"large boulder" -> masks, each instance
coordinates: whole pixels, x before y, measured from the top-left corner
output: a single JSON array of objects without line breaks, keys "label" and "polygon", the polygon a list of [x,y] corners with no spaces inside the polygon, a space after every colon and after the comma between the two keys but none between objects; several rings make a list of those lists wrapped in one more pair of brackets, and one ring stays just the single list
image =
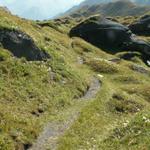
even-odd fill
[{"label": "large boulder", "polygon": [[150,36],[150,15],[146,15],[142,17],[137,21],[135,22],[130,25],[129,26],[130,30],[134,33],[140,35],[145,35]]},{"label": "large boulder", "polygon": [[148,64],[148,61],[150,61],[150,43],[147,42],[139,39],[133,38],[132,39],[130,43],[127,48],[128,50],[135,51],[139,51],[142,55],[143,59],[146,64]]},{"label": "large boulder", "polygon": [[123,25],[108,19],[104,18],[100,16],[94,16],[90,18],[81,23],[73,28],[72,29],[70,32],[70,37],[75,36],[80,37],[89,42],[92,43],[92,44],[102,48],[102,47],[108,49],[120,49],[126,45],[126,42],[129,42],[132,33],[131,32],[127,27]]},{"label": "large boulder", "polygon": [[112,53],[125,50],[132,51],[138,51],[141,53],[142,53],[144,60],[146,63],[149,59],[150,61],[150,44],[142,40],[138,40],[136,36],[133,34],[132,33],[129,28],[123,25],[108,19],[104,18],[100,16],[94,16],[84,21],[78,25],[71,29],[70,34],[71,37],[75,36],[80,37],[94,45],[98,47],[102,48],[108,52]]},{"label": "large boulder", "polygon": [[38,60],[42,60],[50,57],[49,56],[45,51],[39,49],[35,44],[31,37],[24,33],[20,31],[7,29],[0,29],[0,42],[2,46],[6,49],[7,49],[15,56],[19,58],[24,57],[28,60],[31,61]]}]

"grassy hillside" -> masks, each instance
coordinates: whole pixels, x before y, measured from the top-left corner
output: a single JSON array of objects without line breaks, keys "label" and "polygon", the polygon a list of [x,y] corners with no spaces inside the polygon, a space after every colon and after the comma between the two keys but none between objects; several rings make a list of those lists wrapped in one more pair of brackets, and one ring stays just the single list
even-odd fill
[{"label": "grassy hillside", "polygon": [[[24,58],[16,58],[0,44],[0,133],[0,150],[26,150],[32,145],[48,122],[58,121],[61,122],[68,119],[73,112],[79,112],[79,116],[67,131],[58,139],[58,149],[63,150],[72,149],[116,149],[149,149],[150,143],[148,139],[149,135],[150,125],[149,103],[150,97],[149,85],[150,79],[150,70],[141,60],[138,56],[133,57],[130,61],[122,60],[117,63],[108,60],[119,57],[122,53],[111,55],[104,52],[79,38],[69,38],[68,33],[71,27],[77,23],[72,19],[68,18],[51,21],[37,22],[26,20],[12,15],[6,11],[0,8],[0,29],[6,29],[23,31],[33,38],[37,46],[41,49],[46,51],[51,57],[45,61],[28,61]],[[102,87],[95,98],[90,101],[79,101],[78,98],[82,97],[90,84],[93,76],[102,81]],[[137,64],[146,70],[144,73],[139,72]]]}]

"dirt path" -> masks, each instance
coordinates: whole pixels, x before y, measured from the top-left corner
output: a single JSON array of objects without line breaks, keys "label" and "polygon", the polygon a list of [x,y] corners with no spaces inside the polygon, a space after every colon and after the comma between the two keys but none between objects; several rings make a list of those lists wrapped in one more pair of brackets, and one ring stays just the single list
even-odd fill
[{"label": "dirt path", "polygon": [[[46,125],[43,131],[39,136],[35,143],[33,145],[29,150],[43,150],[50,149],[55,150],[57,147],[57,142],[59,137],[63,135],[66,130],[68,130],[73,123],[77,118],[80,110],[79,111],[73,112],[68,119],[68,120],[65,121],[60,123],[61,122],[51,122]],[[92,81],[90,86],[86,93],[85,92],[84,96],[79,99],[80,100],[89,100],[95,97],[101,86],[101,84],[99,80],[95,78]]]}]

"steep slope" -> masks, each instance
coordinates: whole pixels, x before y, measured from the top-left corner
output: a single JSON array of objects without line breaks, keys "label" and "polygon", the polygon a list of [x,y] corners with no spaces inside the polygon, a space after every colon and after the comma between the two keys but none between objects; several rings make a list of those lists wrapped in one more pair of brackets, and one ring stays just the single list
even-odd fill
[{"label": "steep slope", "polygon": [[[73,18],[65,18],[61,19],[37,22],[20,18],[12,15],[7,11],[0,9],[0,31],[8,30],[21,32],[29,36],[32,40],[37,48],[46,52],[50,57],[43,61],[29,61],[22,57],[14,57],[13,53],[1,41],[0,48],[0,137],[0,150],[26,150],[32,148],[33,143],[40,139],[41,136],[46,131],[44,138],[48,145],[43,145],[40,150],[50,149],[49,143],[55,143],[56,149],[66,150],[67,149],[102,149],[109,149],[108,145],[112,145],[110,149],[129,149],[130,146],[133,149],[149,148],[149,133],[149,110],[150,106],[149,102],[150,92],[149,94],[150,71],[148,67],[141,61],[141,55],[137,53],[125,61],[123,56],[130,54],[125,51],[123,53],[111,54],[104,52],[104,50],[94,46],[80,38],[70,38],[68,34],[72,27],[78,24]],[[46,136],[57,127],[56,131],[61,131],[55,136]],[[94,77],[96,84],[101,83],[100,90],[92,86]],[[26,53],[30,55],[32,50],[28,49]],[[71,116],[77,113],[74,120]],[[37,142],[42,143],[43,139]],[[88,97],[91,99],[84,100]],[[22,50],[22,46],[18,49]],[[71,122],[68,123],[71,117]]]},{"label": "steep slope", "polygon": [[107,3],[107,2],[111,2],[111,0],[91,0],[93,1],[89,0],[86,0],[82,2],[78,5],[76,6],[74,6],[71,8],[66,12],[62,14],[59,15],[62,16],[66,16],[68,13],[68,15],[82,8],[83,10],[84,7],[88,7],[93,5]]},{"label": "steep slope", "polygon": [[[83,72],[81,76],[79,70],[75,63],[78,55],[74,52],[70,46],[71,41],[66,34],[62,34],[52,27],[48,27],[42,28],[34,22],[18,18],[3,10],[0,10],[0,28],[2,31],[5,26],[5,29],[16,29],[27,34],[32,37],[37,47],[47,52],[51,57],[51,58],[46,61],[27,61],[23,58],[19,59],[14,57],[8,50],[3,48],[3,45],[1,45],[0,50],[0,81],[1,85],[0,90],[0,127],[1,131],[0,138],[0,149],[5,150],[23,149],[27,149],[31,145],[32,141],[36,138],[39,132],[42,128],[44,123],[57,117],[58,112],[65,110],[69,107],[73,106],[75,101],[71,100],[75,97],[79,97],[86,91],[88,80],[88,76],[85,69],[85,77]],[[28,54],[30,54],[31,49],[28,49]],[[61,118],[63,118],[61,114]]]},{"label": "steep slope", "polygon": [[[87,2],[86,0],[84,4],[84,2],[80,5],[74,9],[70,10],[64,14],[64,16],[69,15],[73,17],[87,17],[91,15],[97,14],[101,14],[105,16],[125,16],[130,15],[132,16],[141,15],[149,11],[150,9],[150,7],[148,6],[141,6],[134,3],[130,1],[126,1],[118,0],[120,1],[116,1],[107,3],[100,3],[92,4]],[[86,6],[86,1],[87,3],[87,5]]]},{"label": "steep slope", "polygon": [[81,8],[83,6],[90,6],[94,5],[107,3],[111,2],[120,1],[126,1],[130,2],[128,1],[133,2],[139,4],[146,5],[150,4],[150,1],[148,0],[91,0],[93,1],[89,0],[85,0],[82,2],[77,6],[75,6],[79,8],[80,7]]}]

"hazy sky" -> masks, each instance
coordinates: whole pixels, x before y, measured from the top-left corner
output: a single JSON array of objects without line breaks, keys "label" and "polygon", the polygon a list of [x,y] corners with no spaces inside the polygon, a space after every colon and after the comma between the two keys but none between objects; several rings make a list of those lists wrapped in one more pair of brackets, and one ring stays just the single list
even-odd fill
[{"label": "hazy sky", "polygon": [[75,5],[79,4],[79,3],[84,0],[0,0],[0,4],[1,6],[5,6],[13,13],[19,15],[23,17],[34,19],[47,19],[52,17],[60,13],[65,11]]}]

